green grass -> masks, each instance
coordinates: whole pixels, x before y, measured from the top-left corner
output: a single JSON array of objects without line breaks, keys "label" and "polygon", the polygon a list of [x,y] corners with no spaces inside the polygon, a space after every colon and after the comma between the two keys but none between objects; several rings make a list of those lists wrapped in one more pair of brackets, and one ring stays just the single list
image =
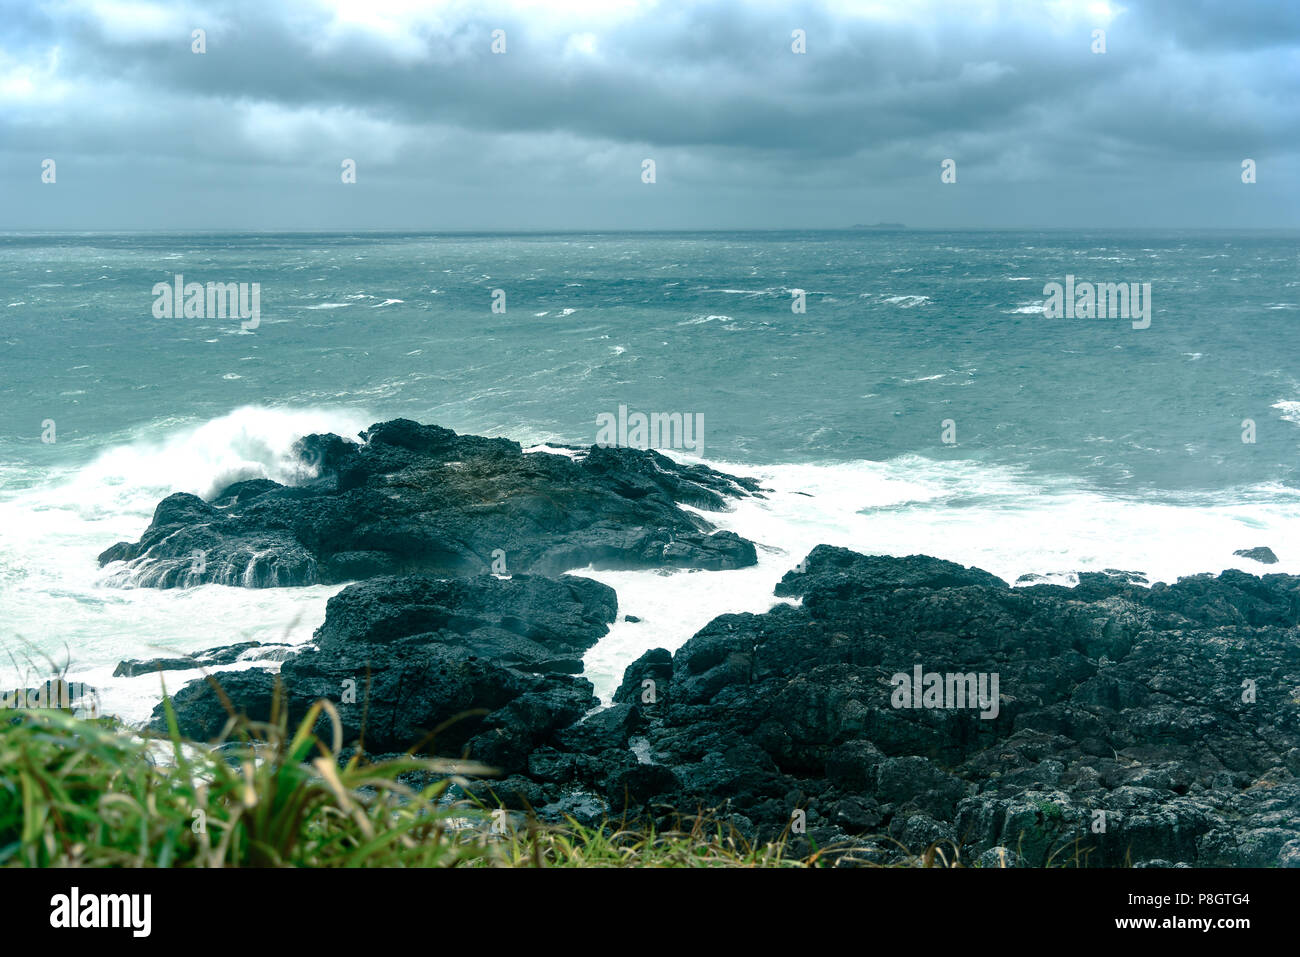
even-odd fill
[{"label": "green grass", "polygon": [[[170,753],[155,756],[158,744],[129,733],[109,719],[80,720],[57,710],[19,711],[0,731],[0,864],[35,866],[230,867],[249,866],[451,866],[494,856],[495,850],[472,829],[457,825],[476,811],[441,807],[438,800],[460,774],[487,772],[478,765],[410,757],[371,765],[355,758],[340,768],[330,749],[309,733],[323,709],[338,726],[330,704],[321,702],[291,736],[283,724],[239,724],[240,742],[217,750],[182,743],[169,705]],[[420,790],[401,784],[398,776],[418,771],[438,775],[438,782]]]},{"label": "green grass", "polygon": [[[108,719],[80,719],[53,709],[9,711],[0,721],[0,865],[42,867],[824,867],[843,863],[844,850],[830,848],[795,854],[788,834],[771,843],[754,844],[705,813],[662,831],[617,825],[543,824],[530,815],[518,824],[477,799],[451,802],[447,789],[493,772],[472,762],[408,756],[372,764],[359,754],[340,765],[341,729],[332,704],[320,701],[293,732],[279,712],[266,724],[231,717],[220,748],[183,742],[167,700],[168,737],[150,739]],[[961,866],[951,856],[931,847],[909,862],[918,866]],[[323,713],[334,731],[328,744],[311,732]],[[410,780],[435,782],[416,788]]]}]

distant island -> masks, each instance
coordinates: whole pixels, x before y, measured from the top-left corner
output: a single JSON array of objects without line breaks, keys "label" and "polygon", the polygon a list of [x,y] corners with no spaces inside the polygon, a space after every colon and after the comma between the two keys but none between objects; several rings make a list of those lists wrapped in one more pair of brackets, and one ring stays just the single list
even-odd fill
[{"label": "distant island", "polygon": [[873,224],[855,224],[850,228],[864,230],[902,230],[906,228],[903,223],[895,223],[880,222]]}]

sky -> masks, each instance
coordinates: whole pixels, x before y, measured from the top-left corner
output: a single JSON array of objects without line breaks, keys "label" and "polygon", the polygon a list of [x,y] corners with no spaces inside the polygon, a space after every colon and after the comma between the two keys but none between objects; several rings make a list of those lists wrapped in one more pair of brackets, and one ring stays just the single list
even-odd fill
[{"label": "sky", "polygon": [[[1292,0],[1128,0],[1121,2],[934,0],[812,0],[800,3],[591,0],[546,3],[383,0],[42,0],[0,0],[0,230],[467,230],[814,229],[890,220],[921,228],[1292,228],[1300,226],[1300,3]],[[1255,183],[1242,182],[1246,159],[1254,160]],[[345,160],[355,162],[355,182],[343,182]],[[206,52],[194,53],[194,30],[202,30]],[[497,30],[504,31],[504,52],[492,51]]]}]

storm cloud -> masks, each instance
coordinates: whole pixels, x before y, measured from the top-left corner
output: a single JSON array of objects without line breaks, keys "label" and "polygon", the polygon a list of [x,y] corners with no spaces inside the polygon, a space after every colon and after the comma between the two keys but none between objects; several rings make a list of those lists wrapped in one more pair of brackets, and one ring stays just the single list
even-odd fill
[{"label": "storm cloud", "polygon": [[[181,3],[91,0],[15,5],[0,28],[0,229],[482,229],[815,228],[888,220],[924,227],[1073,226],[1294,227],[1300,216],[1300,5],[1259,1],[1016,2],[576,3],[248,2]],[[1256,162],[1258,182],[1242,184],[1241,163]],[[356,184],[340,181],[345,158],[356,161]],[[939,180],[945,159],[956,161],[957,183]],[[58,164],[55,184],[40,181],[46,158]],[[656,183],[641,181],[645,158],[656,162]],[[205,31],[206,53],[191,52],[195,29]],[[791,50],[796,29],[806,35],[806,54]],[[495,30],[504,31],[505,53],[491,50]],[[1094,52],[1096,30],[1104,31],[1105,53]]]}]

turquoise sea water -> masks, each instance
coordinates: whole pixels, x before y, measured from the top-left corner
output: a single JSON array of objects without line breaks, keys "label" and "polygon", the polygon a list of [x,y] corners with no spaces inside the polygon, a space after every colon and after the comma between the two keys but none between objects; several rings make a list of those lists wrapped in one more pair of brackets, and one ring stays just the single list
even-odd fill
[{"label": "turquoise sea water", "polygon": [[[881,459],[905,453],[952,455],[940,442],[940,420],[954,418],[962,457],[1070,475],[1108,489],[1207,489],[1296,477],[1295,422],[1278,428],[1300,399],[1300,241],[1287,235],[862,232],[499,236],[331,235],[139,235],[0,238],[1,450],[4,460],[41,465],[55,458],[38,448],[42,419],[54,418],[69,461],[152,426],[205,421],[247,404],[300,408],[360,405],[463,429],[592,442],[596,412],[616,406],[704,413],[712,455],[752,462]],[[1069,274],[1084,280],[1153,284],[1152,328],[1136,331],[1124,320],[1046,320],[1034,310],[1045,284]],[[154,319],[152,285],[181,273],[187,281],[260,282],[262,325],[251,335],[229,320]],[[1255,447],[1243,451],[1239,423],[1248,416],[1264,424]],[[807,313],[792,313],[792,289],[806,290]],[[505,290],[506,313],[491,313],[491,290]]]},{"label": "turquoise sea water", "polygon": [[[718,611],[768,607],[772,583],[812,545],[826,540],[868,551],[939,554],[1008,576],[1122,566],[1159,577],[1253,565],[1231,551],[1267,543],[1283,561],[1272,569],[1300,572],[1300,357],[1300,234],[848,231],[558,235],[268,234],[0,235],[0,611],[10,655],[65,654],[101,684],[117,658],[160,648],[195,649],[247,637],[307,639],[334,588],[261,593],[207,586],[184,595],[108,588],[93,556],[119,538],[137,538],[158,499],[174,490],[209,492],[234,479],[264,474],[290,483],[301,475],[287,450],[306,431],[355,431],[395,415],[529,443],[595,441],[597,415],[628,409],[702,415],[704,461],[761,476],[774,493],[721,519],[763,546],[758,570],[713,574],[591,573],[617,587],[625,610],[646,619],[639,630],[620,624],[587,660],[601,691],[643,647],[677,645]],[[1043,286],[1073,274],[1079,281],[1152,284],[1151,328],[1135,330],[1127,319],[1049,319],[1042,312]],[[260,283],[260,325],[246,331],[237,319],[155,319],[153,285],[184,281]],[[121,682],[117,709],[132,714],[145,692]],[[491,310],[496,289],[505,291],[505,313]],[[1254,421],[1255,442],[1242,442],[1245,419]],[[807,312],[790,308],[802,290]]]}]

